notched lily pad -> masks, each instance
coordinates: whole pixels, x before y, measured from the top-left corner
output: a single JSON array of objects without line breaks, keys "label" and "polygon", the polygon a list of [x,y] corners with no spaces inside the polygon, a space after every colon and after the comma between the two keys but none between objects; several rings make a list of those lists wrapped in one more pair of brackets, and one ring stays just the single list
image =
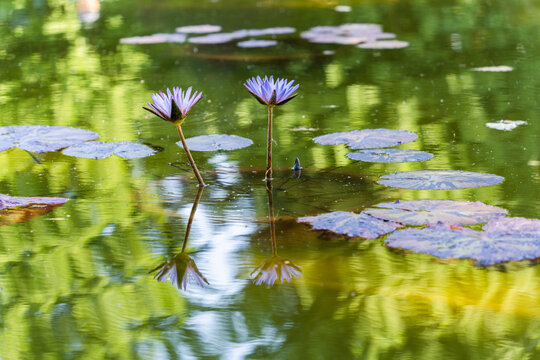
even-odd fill
[{"label": "notched lily pad", "polygon": [[202,25],[193,25],[178,27],[176,28],[176,32],[181,33],[187,34],[188,33],[200,34],[209,33],[213,33],[221,31],[221,26],[217,25],[204,24]]},{"label": "notched lily pad", "polygon": [[69,199],[58,197],[14,197],[2,194],[0,194],[0,225],[9,225],[27,220],[34,217],[43,215],[64,204]]},{"label": "notched lily pad", "polygon": [[70,147],[63,150],[62,153],[66,155],[82,158],[97,159],[104,159],[114,154],[127,159],[145,157],[155,154],[157,151],[145,145],[140,144],[127,141],[119,142],[112,142],[90,141],[84,143],[78,144]]},{"label": "notched lily pad", "polygon": [[485,124],[487,127],[492,128],[498,130],[506,131],[510,131],[521,125],[525,125],[529,124],[525,121],[519,120],[501,120],[497,122],[489,122]]},{"label": "notched lily pad", "polygon": [[251,40],[242,41],[237,43],[238,48],[239,47],[246,48],[256,48],[269,47],[274,46],[278,44],[278,42],[274,40],[263,40],[249,39]]},{"label": "notched lily pad", "polygon": [[425,161],[433,158],[433,154],[423,151],[404,149],[395,149],[391,148],[389,149],[379,149],[361,150],[357,152],[346,154],[347,157],[353,160],[368,162],[390,163],[401,162],[410,162]]},{"label": "notched lily pad", "polygon": [[514,70],[513,67],[502,65],[500,66],[495,66],[479,67],[471,69],[474,71],[481,72],[510,72]]},{"label": "notched lily pad", "polygon": [[275,28],[255,29],[245,29],[237,30],[233,32],[223,33],[215,33],[204,36],[192,37],[188,39],[188,43],[199,44],[221,44],[229,42],[234,40],[248,37],[252,37],[270,35],[279,35],[288,34],[296,32],[296,29],[291,27],[273,27]]},{"label": "notched lily pad", "polygon": [[424,200],[398,201],[393,202],[379,203],[373,208],[366,209],[362,212],[377,218],[401,223],[405,225],[422,225],[435,224],[439,222],[466,225],[484,223],[491,220],[506,216],[509,213],[504,209],[478,202],[443,200]]},{"label": "notched lily pad", "polygon": [[311,224],[315,230],[328,230],[340,234],[346,235],[350,237],[360,237],[368,239],[373,239],[393,231],[402,225],[394,222],[381,220],[363,213],[357,214],[350,212],[340,211],[336,211],[315,216],[301,217],[297,219],[298,222]]},{"label": "notched lily pad", "polygon": [[[234,135],[218,134],[213,134],[211,135],[202,135],[186,139],[187,146],[190,150],[199,151],[217,151],[222,150],[227,151],[239,149],[252,145],[253,141],[249,139]],[[176,144],[182,148],[182,143],[179,140]]]},{"label": "notched lily pad", "polygon": [[381,41],[377,40],[379,41],[372,41],[364,43],[357,45],[358,48],[365,49],[373,49],[377,50],[394,49],[400,49],[405,48],[409,46],[409,42],[405,41],[395,40],[389,40]]},{"label": "notched lily pad", "polygon": [[491,174],[475,172],[452,170],[426,170],[424,171],[414,171],[395,173],[382,176],[378,183],[387,186],[400,188],[413,189],[438,190],[471,188],[494,185],[500,183],[505,179],[503,177]]},{"label": "notched lily pad", "polygon": [[323,145],[332,145],[345,144],[352,149],[360,149],[381,148],[394,146],[414,141],[418,136],[412,132],[404,130],[378,129],[364,129],[362,130],[354,130],[346,132],[338,132],[320,136],[313,139],[314,142]]},{"label": "notched lily pad", "polygon": [[12,147],[17,147],[21,149],[36,153],[53,152],[83,142],[100,138],[97,133],[87,130],[76,128],[60,126],[26,125],[21,126],[14,126],[0,127],[0,150],[6,150]]},{"label": "notched lily pad", "polygon": [[467,258],[476,259],[476,264],[483,266],[515,260],[534,259],[540,257],[540,220],[520,218],[500,218],[489,222],[483,227],[482,231],[478,231],[453,225],[439,224],[422,229],[412,228],[400,230],[390,234],[386,240],[386,246],[397,247],[432,255],[446,259],[451,258],[462,259]]}]

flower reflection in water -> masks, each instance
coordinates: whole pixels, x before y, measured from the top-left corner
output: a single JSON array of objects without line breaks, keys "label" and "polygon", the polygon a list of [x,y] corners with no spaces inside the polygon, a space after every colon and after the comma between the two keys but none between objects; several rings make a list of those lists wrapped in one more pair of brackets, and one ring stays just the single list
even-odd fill
[{"label": "flower reflection in water", "polygon": [[187,286],[190,282],[203,287],[205,283],[209,284],[208,282],[200,272],[197,267],[193,259],[184,252],[181,252],[166,262],[162,264],[150,272],[159,271],[154,278],[161,282],[170,278],[171,282],[180,289],[187,290]]},{"label": "flower reflection in water", "polygon": [[278,280],[282,283],[285,281],[290,282],[292,278],[299,278],[303,276],[301,266],[294,263],[277,255],[277,245],[275,233],[275,223],[273,207],[273,202],[272,185],[271,181],[267,181],[267,188],[269,212],[270,229],[272,245],[273,256],[268,259],[258,266],[251,274],[252,277],[255,274],[253,281],[255,285],[260,285],[265,284],[270,287]]},{"label": "flower reflection in water", "polygon": [[192,223],[203,192],[204,187],[199,187],[195,201],[192,207],[191,213],[188,222],[184,241],[181,252],[149,272],[152,273],[159,270],[159,272],[154,276],[159,282],[163,282],[170,278],[171,282],[180,289],[187,290],[188,283],[193,283],[199,286],[204,287],[205,284],[209,285],[209,283],[203,275],[201,274],[192,258],[186,254],[186,248]]}]

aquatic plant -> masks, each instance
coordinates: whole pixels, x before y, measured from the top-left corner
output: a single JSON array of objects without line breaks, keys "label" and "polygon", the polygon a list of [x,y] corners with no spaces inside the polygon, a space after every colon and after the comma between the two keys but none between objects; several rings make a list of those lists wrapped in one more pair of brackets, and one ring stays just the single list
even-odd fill
[{"label": "aquatic plant", "polygon": [[161,118],[174,124],[176,127],[190,164],[200,185],[204,186],[205,184],[195,163],[187,145],[181,127],[181,125],[184,121],[192,107],[202,98],[202,93],[196,91],[192,93],[192,87],[190,87],[184,92],[180,87],[174,87],[172,92],[168,88],[166,93],[161,92],[152,94],[153,103],[148,103],[149,108],[145,107],[142,108]]},{"label": "aquatic plant", "polygon": [[267,169],[264,177],[269,181],[272,177],[272,132],[273,110],[275,106],[283,105],[298,95],[294,93],[298,88],[298,84],[294,85],[294,80],[289,81],[285,79],[276,78],[275,82],[273,76],[262,78],[259,76],[247,79],[244,85],[246,88],[262,105],[266,105],[268,109],[268,128],[267,151]]}]

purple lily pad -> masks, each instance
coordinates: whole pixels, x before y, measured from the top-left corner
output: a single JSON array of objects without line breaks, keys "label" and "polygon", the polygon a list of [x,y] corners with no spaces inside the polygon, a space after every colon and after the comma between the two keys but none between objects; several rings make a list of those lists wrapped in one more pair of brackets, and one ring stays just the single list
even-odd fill
[{"label": "purple lily pad", "polygon": [[298,222],[311,224],[315,230],[328,230],[339,234],[343,234],[352,237],[360,237],[368,239],[373,239],[393,231],[402,225],[394,222],[381,220],[363,213],[357,214],[350,212],[340,211],[336,211],[315,216],[301,217],[297,219]]},{"label": "purple lily pad", "polygon": [[471,188],[494,185],[503,181],[505,177],[485,173],[451,170],[427,170],[423,171],[413,171],[390,174],[382,176],[377,182],[382,185],[393,187],[411,189],[440,190],[452,189]]},{"label": "purple lily pad", "polygon": [[176,28],[176,32],[181,33],[187,34],[188,33],[200,34],[209,33],[213,33],[221,31],[221,26],[217,25],[213,25],[205,24],[203,25],[193,25],[178,27]]},{"label": "purple lily pad", "polygon": [[453,225],[439,224],[422,229],[412,228],[400,230],[390,234],[386,240],[386,245],[411,250],[416,252],[430,254],[444,259],[453,258],[462,259],[467,258],[476,259],[476,264],[483,266],[491,265],[502,262],[540,258],[540,220],[520,218],[500,218],[491,221],[484,225],[482,231],[478,231]]},{"label": "purple lily pad", "polygon": [[354,23],[338,26],[319,26],[313,27],[307,31],[301,33],[301,37],[313,43],[329,43],[350,45],[368,41],[372,42],[381,39],[395,38],[394,34],[382,32],[382,27],[377,24],[363,24]]},{"label": "purple lily pad", "polygon": [[63,150],[62,153],[66,155],[82,158],[97,159],[104,159],[114,154],[121,157],[130,159],[151,156],[157,152],[153,149],[144,145],[126,141],[116,143],[112,142],[108,143],[99,141],[91,141],[77,144]]},{"label": "purple lily pad", "polygon": [[481,72],[510,72],[514,70],[513,67],[508,66],[504,65],[500,65],[502,66],[495,66],[479,67],[471,69],[474,71]]},{"label": "purple lily pad", "polygon": [[433,154],[426,152],[414,150],[388,148],[390,149],[377,149],[361,150],[357,152],[346,154],[347,157],[353,160],[368,162],[390,163],[401,162],[408,162],[425,161],[433,158]]},{"label": "purple lily pad", "polygon": [[244,48],[256,48],[269,47],[274,46],[278,44],[278,42],[274,40],[263,40],[249,39],[251,40],[242,41],[237,43],[237,46]]},{"label": "purple lily pad", "polygon": [[[222,150],[227,151],[239,149],[252,145],[253,141],[249,139],[234,135],[218,134],[213,134],[211,135],[202,135],[186,139],[186,143],[190,150],[199,151],[217,151]],[[182,143],[179,140],[176,144],[182,148]]]},{"label": "purple lily pad", "polygon": [[439,222],[466,225],[483,223],[495,219],[506,216],[508,212],[501,208],[484,204],[480,202],[457,201],[447,200],[423,200],[399,201],[393,202],[379,203],[373,208],[366,209],[362,212],[377,218],[401,223],[405,225],[424,225],[435,224]]},{"label": "purple lily pad", "polygon": [[405,41],[395,40],[386,40],[382,41],[376,40],[378,41],[371,41],[357,45],[358,48],[365,49],[373,49],[377,50],[392,49],[400,49],[405,48],[409,46],[409,42]]},{"label": "purple lily pad", "polygon": [[364,129],[362,130],[354,130],[347,132],[338,132],[320,136],[313,139],[314,142],[323,145],[332,145],[345,144],[352,149],[359,149],[380,148],[394,146],[414,141],[418,136],[412,132],[404,130],[378,129]]},{"label": "purple lily pad", "polygon": [[58,197],[12,197],[4,194],[0,194],[0,225],[9,225],[28,220],[28,219],[46,214],[65,203],[69,199]]},{"label": "purple lily pad", "polygon": [[192,37],[188,39],[188,42],[195,44],[221,44],[233,41],[239,39],[247,37],[252,37],[270,35],[279,35],[292,33],[296,32],[296,29],[291,27],[273,27],[275,28],[257,29],[245,29],[237,30],[233,32],[223,33],[217,33],[211,34],[204,36]]},{"label": "purple lily pad", "polygon": [[146,36],[138,36],[119,39],[121,44],[156,44],[169,42],[180,43],[184,43],[187,37],[185,34],[177,33],[160,33]]},{"label": "purple lily pad", "polygon": [[86,141],[95,139],[99,137],[97,133],[87,130],[77,128],[58,126],[28,125],[16,126],[0,127],[0,149],[5,150],[14,147],[33,152],[41,153],[48,152],[53,152]]},{"label": "purple lily pad", "polygon": [[65,203],[68,199],[59,197],[14,197],[3,194],[0,194],[0,210],[31,205],[61,205]]},{"label": "purple lily pad", "polygon": [[499,120],[501,121],[493,122],[489,122],[485,124],[487,127],[498,130],[506,131],[510,131],[521,125],[525,125],[529,124],[525,121],[521,120]]}]

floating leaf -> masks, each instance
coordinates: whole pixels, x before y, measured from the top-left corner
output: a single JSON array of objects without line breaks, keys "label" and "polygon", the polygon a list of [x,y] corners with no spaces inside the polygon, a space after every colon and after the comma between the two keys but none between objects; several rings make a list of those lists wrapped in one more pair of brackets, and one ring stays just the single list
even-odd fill
[{"label": "floating leaf", "polygon": [[313,43],[328,43],[352,45],[367,41],[372,42],[379,39],[395,38],[395,34],[387,33],[383,33],[381,25],[375,24],[366,24],[352,23],[339,26],[319,26],[313,27],[307,31],[301,33],[301,37]]},{"label": "floating leaf", "polygon": [[389,235],[385,243],[391,247],[398,247],[443,258],[469,258],[476,259],[476,264],[484,266],[514,260],[534,259],[540,257],[540,220],[520,218],[500,218],[489,222],[483,227],[483,231],[478,231],[453,225],[439,224],[422,229],[412,228],[397,231]]},{"label": "floating leaf", "polygon": [[160,33],[146,36],[139,36],[124,38],[120,39],[120,43],[125,44],[156,44],[169,42],[180,43],[184,43],[187,37],[185,34],[173,33]]},{"label": "floating leaf", "polygon": [[387,40],[383,41],[372,41],[357,45],[358,48],[365,49],[375,49],[379,50],[390,49],[398,49],[405,48],[409,46],[409,42],[405,41],[395,40]]},{"label": "floating leaf", "polygon": [[359,149],[380,148],[394,146],[414,141],[418,136],[413,132],[402,130],[378,129],[366,129],[362,130],[354,130],[347,132],[337,132],[317,137],[312,140],[321,145],[330,145],[345,144],[352,149]]},{"label": "floating leaf", "polygon": [[474,172],[451,170],[426,170],[424,171],[413,171],[396,173],[382,176],[377,182],[382,185],[400,188],[415,189],[437,190],[450,189],[471,188],[494,185],[504,181],[503,177],[491,174]]},{"label": "floating leaf", "polygon": [[371,150],[361,150],[357,152],[347,154],[346,156],[351,159],[360,161],[369,162],[391,163],[392,162],[406,162],[425,161],[433,158],[433,154],[421,151],[404,149],[375,149]]},{"label": "floating leaf", "polygon": [[339,211],[328,213],[315,216],[301,217],[296,220],[299,222],[311,224],[315,230],[328,230],[339,234],[343,234],[352,237],[360,237],[368,239],[372,239],[393,231],[402,225],[393,222],[385,221],[378,219],[363,213],[357,214],[351,212]]},{"label": "floating leaf", "polygon": [[497,122],[490,122],[486,123],[486,126],[490,128],[497,129],[497,130],[510,131],[514,129],[520,125],[525,125],[529,124],[525,121],[519,120],[501,120]]},{"label": "floating leaf", "polygon": [[392,221],[401,223],[405,225],[423,225],[434,224],[441,222],[465,225],[483,223],[497,218],[506,216],[508,212],[501,208],[484,204],[480,202],[457,201],[447,200],[414,200],[410,201],[401,201],[381,203],[374,206],[377,208],[369,208],[362,212],[380,219]]},{"label": "floating leaf", "polygon": [[244,48],[254,48],[269,47],[274,46],[278,44],[278,42],[274,40],[263,40],[249,39],[251,40],[242,41],[237,43],[237,46]]},{"label": "floating leaf", "polygon": [[27,220],[34,217],[43,215],[64,204],[68,200],[67,198],[53,197],[12,197],[4,194],[0,194],[0,225],[9,225]]},{"label": "floating leaf", "polygon": [[233,32],[225,33],[217,33],[204,36],[194,37],[189,38],[188,42],[196,44],[220,44],[247,37],[252,37],[270,35],[279,35],[292,33],[296,32],[296,29],[291,27],[272,27],[274,28],[258,29],[246,29],[238,30]]},{"label": "floating leaf", "polygon": [[334,7],[334,10],[337,12],[350,12],[352,10],[351,6],[345,5],[338,5]]},{"label": "floating leaf", "polygon": [[5,150],[14,147],[33,152],[41,153],[48,152],[53,152],[86,141],[95,139],[99,137],[97,133],[87,130],[77,128],[58,126],[26,125],[24,126],[16,126],[0,127],[0,150]]},{"label": "floating leaf", "polygon": [[513,71],[513,67],[503,65],[501,66],[497,66],[479,67],[471,69],[474,71],[481,72],[508,72]]},{"label": "floating leaf", "polygon": [[206,24],[202,25],[193,25],[178,27],[176,28],[176,32],[185,34],[190,33],[200,34],[209,33],[213,33],[221,31],[221,26],[217,25],[213,25]]},{"label": "floating leaf", "polygon": [[114,154],[118,156],[130,159],[133,158],[145,157],[150,156],[156,153],[156,150],[144,145],[127,141],[119,142],[112,142],[90,141],[84,143],[78,144],[70,147],[63,150],[62,153],[66,155],[82,158],[99,159],[104,159]]},{"label": "floating leaf", "polygon": [[[223,150],[227,151],[239,149],[252,145],[253,141],[249,139],[234,135],[218,134],[213,134],[211,135],[202,135],[186,139],[186,143],[190,150],[199,151],[214,151]],[[182,147],[182,142],[177,142],[178,146]]]}]

